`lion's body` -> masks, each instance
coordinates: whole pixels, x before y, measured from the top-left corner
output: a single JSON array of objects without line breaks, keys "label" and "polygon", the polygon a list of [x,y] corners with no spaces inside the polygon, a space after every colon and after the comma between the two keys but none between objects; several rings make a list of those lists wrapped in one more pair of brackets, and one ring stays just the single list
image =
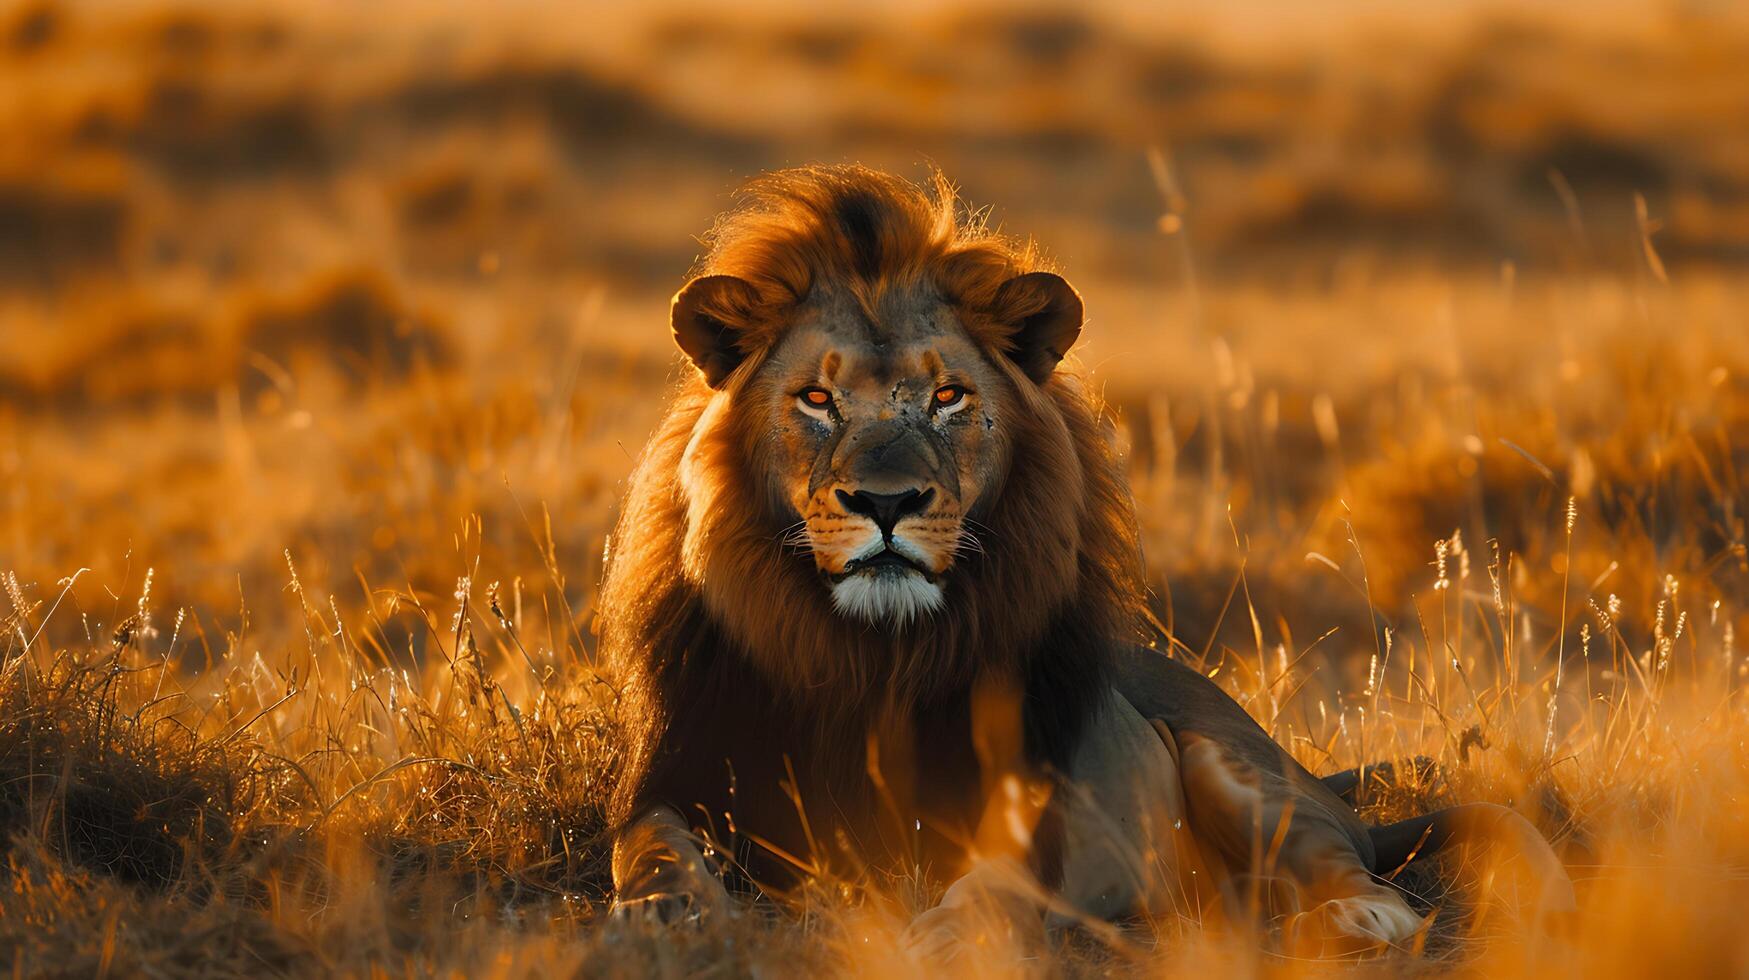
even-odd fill
[{"label": "lion's body", "polygon": [[615,537],[602,601],[603,646],[619,678],[633,738],[612,811],[620,830],[614,869],[622,907],[673,899],[704,912],[728,902],[696,842],[706,838],[763,887],[822,870],[855,877],[919,873],[950,886],[941,905],[919,920],[925,946],[977,903],[1074,908],[1098,917],[1185,903],[1186,884],[1256,871],[1260,839],[1338,933],[1395,942],[1420,923],[1397,892],[1371,878],[1376,858],[1367,827],[1206,678],[1137,643],[1145,606],[1132,503],[1100,405],[1059,362],[1081,328],[1080,298],[1025,249],[964,222],[944,186],[932,198],[905,182],[858,168],[817,168],[767,178],[715,231],[700,274],[675,299],[674,334],[696,367],[638,465]]},{"label": "lion's body", "polygon": [[[634,479],[616,539],[604,604],[607,646],[624,684],[633,733],[631,763],[615,803],[615,816],[625,821],[648,799],[672,800],[725,836],[731,822],[776,847],[746,846],[738,857],[761,878],[782,880],[798,870],[781,854],[827,864],[848,857],[833,845],[815,853],[809,840],[835,842],[842,830],[855,845],[855,864],[872,863],[877,849],[898,860],[964,851],[946,842],[975,828],[985,793],[971,731],[975,669],[958,685],[900,675],[871,678],[873,664],[922,661],[917,652],[893,649],[916,638],[874,635],[858,624],[840,622],[816,595],[807,570],[788,583],[796,557],[769,546],[772,532],[758,527],[749,533],[772,554],[746,554],[727,601],[746,604],[749,614],[770,617],[784,648],[815,651],[850,676],[826,677],[824,691],[796,690],[755,661],[710,608],[702,588],[681,574],[687,525],[681,463],[712,395],[696,389],[683,394],[649,447]],[[1115,618],[1107,596],[1084,597],[1096,610],[1072,602],[1035,638],[1007,635],[1000,620],[965,623],[966,641],[1009,647],[1026,642],[1038,650],[1004,678],[1016,699],[1047,707],[1021,716],[1029,763],[1065,772],[1086,723],[1109,686],[1111,646],[1103,636]],[[749,508],[758,488],[726,479],[719,507]],[[897,815],[879,798],[884,793],[914,801]],[[879,757],[881,788],[869,774],[870,744]],[[1106,466],[1104,442],[1089,447]],[[893,840],[894,822],[913,829]]]}]

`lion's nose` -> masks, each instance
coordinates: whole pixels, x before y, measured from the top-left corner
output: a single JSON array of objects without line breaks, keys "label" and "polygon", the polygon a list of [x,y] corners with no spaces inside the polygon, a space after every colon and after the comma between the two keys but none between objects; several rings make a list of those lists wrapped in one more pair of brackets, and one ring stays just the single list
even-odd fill
[{"label": "lion's nose", "polygon": [[934,492],[933,488],[920,491],[914,488],[895,493],[878,493],[862,490],[847,492],[841,489],[836,491],[836,496],[841,505],[849,512],[866,516],[874,520],[884,536],[890,536],[898,523],[905,516],[922,512],[933,498]]}]

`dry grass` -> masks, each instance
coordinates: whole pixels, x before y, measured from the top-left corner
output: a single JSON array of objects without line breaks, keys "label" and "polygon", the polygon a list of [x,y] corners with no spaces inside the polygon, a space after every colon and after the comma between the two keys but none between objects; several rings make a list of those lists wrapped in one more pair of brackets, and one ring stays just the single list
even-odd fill
[{"label": "dry grass", "polygon": [[1749,39],[1724,25],[1678,20],[1630,44],[1518,24],[1280,57],[1243,56],[1067,15],[951,14],[908,28],[771,16],[734,30],[667,16],[610,51],[568,47],[574,20],[539,38],[511,23],[460,32],[446,19],[345,23],[274,7],[255,11],[29,5],[0,13],[0,124],[14,134],[0,149],[0,945],[23,973],[895,973],[901,907],[845,882],[819,882],[793,904],[674,934],[601,922],[608,888],[600,806],[617,757],[614,686],[594,669],[593,596],[620,483],[677,377],[662,306],[736,175],[795,159],[938,160],[1010,228],[1037,233],[1075,274],[1093,317],[1081,355],[1121,423],[1160,617],[1180,644],[1316,772],[1420,753],[1441,773],[1369,798],[1369,818],[1473,799],[1514,804],[1556,840],[1580,888],[1581,915],[1552,933],[1467,896],[1481,869],[1450,867],[1417,880],[1439,911],[1424,950],[1351,965],[1293,962],[1269,953],[1271,938],[1189,916],[1059,936],[1049,957],[1018,964],[989,949],[962,966],[993,972],[1457,972],[1718,975],[1749,970],[1736,910],[1749,900],[1744,632],[1749,629],[1749,334],[1743,327]]}]

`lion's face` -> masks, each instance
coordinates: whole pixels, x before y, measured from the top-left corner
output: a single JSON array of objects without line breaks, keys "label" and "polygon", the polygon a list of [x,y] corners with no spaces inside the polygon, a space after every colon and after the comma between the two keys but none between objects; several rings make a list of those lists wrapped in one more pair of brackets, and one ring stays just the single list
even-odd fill
[{"label": "lion's face", "polygon": [[[741,279],[718,275],[696,279],[675,298],[675,336],[718,394],[693,435],[682,478],[688,489],[692,552],[701,555],[730,518],[720,506],[723,473],[734,469],[761,486],[768,548],[807,552],[835,614],[856,622],[897,629],[951,602],[957,566],[1002,543],[984,540],[978,518],[1008,477],[1016,433],[1038,430],[1037,419],[1055,417],[1040,389],[1081,326],[1081,302],[1065,281],[1045,272],[1014,277],[979,310],[970,312],[946,300],[928,279],[885,289],[872,297],[826,283],[775,312],[761,306],[757,290]],[[985,341],[967,326],[966,316],[983,316]],[[1072,555],[1072,535],[1062,535],[1060,552]],[[725,583],[705,581],[707,592]],[[1042,522],[1032,532],[1049,534]]]},{"label": "lion's face", "polygon": [[697,273],[673,298],[670,329],[692,368],[633,474],[612,543],[601,603],[602,651],[645,684],[708,684],[686,696],[712,701],[749,666],[797,706],[807,704],[854,727],[879,705],[919,704],[991,677],[1018,678],[1048,661],[1053,679],[1095,678],[1103,640],[1133,629],[1142,595],[1132,507],[1101,407],[1074,371],[1058,369],[1083,327],[1081,298],[1025,244],[991,233],[938,179],[931,193],[888,175],[850,166],[806,168],[755,181],[712,229]]},{"label": "lion's face", "polygon": [[785,544],[809,552],[839,614],[868,622],[901,624],[940,608],[957,559],[981,547],[975,519],[985,488],[998,482],[1008,463],[1007,428],[998,424],[1012,395],[1008,380],[993,367],[948,306],[928,295],[894,296],[871,321],[853,304],[832,299],[805,307],[743,394],[769,422],[769,431],[755,451],[767,481],[796,521],[784,530]]}]

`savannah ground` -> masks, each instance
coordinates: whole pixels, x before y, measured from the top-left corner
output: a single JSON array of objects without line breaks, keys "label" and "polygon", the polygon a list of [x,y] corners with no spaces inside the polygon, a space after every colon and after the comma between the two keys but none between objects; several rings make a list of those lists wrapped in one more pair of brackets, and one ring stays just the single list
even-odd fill
[{"label": "savannah ground", "polygon": [[22,974],[890,973],[917,969],[893,948],[906,909],[860,881],[822,881],[789,905],[677,932],[610,923],[601,804],[617,763],[614,681],[595,669],[594,594],[621,483],[683,369],[668,343],[665,304],[739,180],[777,165],[854,159],[920,178],[936,163],[1005,230],[1038,237],[1082,291],[1091,317],[1078,356],[1108,403],[1126,447],[1163,643],[1212,674],[1315,773],[1416,753],[1438,760],[1439,775],[1368,796],[1365,815],[1384,820],[1446,803],[1488,799],[1518,807],[1556,842],[1579,888],[1580,915],[1549,932],[1473,895],[1486,866],[1450,866],[1416,880],[1435,916],[1420,948],[1346,965],[1292,961],[1269,952],[1270,936],[1200,914],[1070,931],[1043,960],[978,949],[958,965],[996,972],[1428,972],[1720,975],[1749,972],[1748,669],[1734,639],[1749,627],[1749,277],[1749,26],[1728,10],[1623,3],[1533,22],[1455,6],[1432,22],[1392,21],[1365,3],[1313,24],[1263,2],[1226,14],[908,9],[891,22],[776,5],[749,15],[393,5],[368,11],[143,3],[10,5],[0,19],[0,959]]}]

